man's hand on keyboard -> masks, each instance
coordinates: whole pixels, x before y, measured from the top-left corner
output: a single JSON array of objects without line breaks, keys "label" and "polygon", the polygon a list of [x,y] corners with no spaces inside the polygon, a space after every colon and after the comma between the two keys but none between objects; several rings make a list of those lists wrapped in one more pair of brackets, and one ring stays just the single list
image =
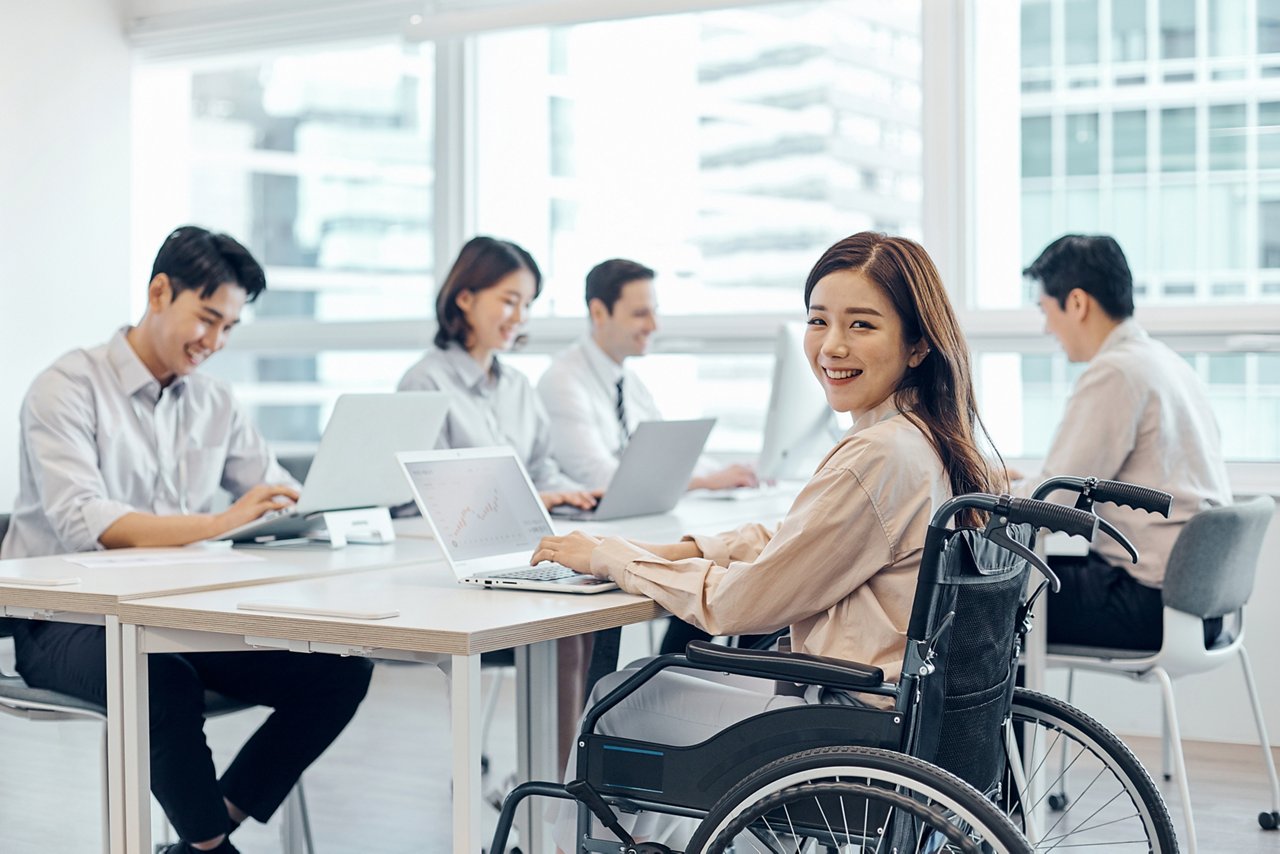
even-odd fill
[{"label": "man's hand on keyboard", "polygon": [[225,532],[258,519],[266,514],[279,511],[295,503],[299,497],[299,492],[290,486],[281,484],[264,484],[253,487],[227,509],[218,515],[219,533]]},{"label": "man's hand on keyboard", "polygon": [[705,489],[716,490],[758,486],[758,480],[753,468],[747,465],[735,464],[700,477],[696,477],[690,482],[689,489]]},{"label": "man's hand on keyboard", "polygon": [[591,555],[596,546],[601,543],[601,539],[575,530],[568,535],[544,537],[531,556],[530,565],[536,565],[544,561],[553,561],[582,574],[593,574],[591,570]]}]

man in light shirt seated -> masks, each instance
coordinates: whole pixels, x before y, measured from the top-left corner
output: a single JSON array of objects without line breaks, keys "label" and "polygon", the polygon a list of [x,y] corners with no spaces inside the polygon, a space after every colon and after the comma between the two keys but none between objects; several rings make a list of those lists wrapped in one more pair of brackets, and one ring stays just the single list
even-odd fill
[{"label": "man in light shirt seated", "polygon": [[[226,382],[197,373],[198,366],[223,348],[245,305],[266,289],[264,271],[245,248],[230,237],[188,225],[169,234],[154,261],[144,316],[137,325],[120,328],[103,345],[70,351],[35,378],[20,409],[20,491],[0,555],[7,559],[137,546],[180,546],[217,536],[298,498],[297,483],[278,463],[255,425],[234,399]],[[249,816],[265,823],[305,770],[343,730],[366,693],[373,668],[366,659],[281,652],[152,654],[148,658],[152,790],[183,841],[166,849],[169,854],[197,851],[236,852],[228,835]],[[106,706],[106,655],[104,627],[21,619],[14,630],[17,669],[31,687],[51,689]],[[203,733],[205,690],[274,709],[219,778]],[[220,485],[236,499],[227,510],[213,511]]]},{"label": "man in light shirt seated", "polygon": [[[591,328],[588,335],[556,357],[539,382],[538,391],[552,422],[552,455],[566,475],[595,490],[607,487],[632,431],[641,421],[662,420],[662,415],[647,388],[625,364],[625,359],[645,355],[657,326],[657,304],[653,270],[632,260],[612,259],[598,264],[587,274],[585,293]],[[751,467],[735,464],[720,469],[704,458],[695,470],[689,489],[728,489],[758,485]],[[706,640],[712,636],[672,616],[661,650],[683,652],[689,640]]]},{"label": "man in light shirt seated", "polygon": [[[653,269],[629,260],[612,259],[595,266],[586,277],[586,297],[591,327],[590,334],[557,356],[539,381],[538,392],[551,418],[553,457],[567,476],[591,489],[606,489],[631,434],[640,422],[663,419],[649,390],[625,364],[627,358],[645,355],[657,326],[657,306]],[[756,476],[749,466],[735,465],[719,468],[705,460],[701,461],[688,488],[725,489],[756,485]]]},{"label": "man in light shirt seated", "polygon": [[[1232,502],[1218,431],[1204,386],[1190,365],[1169,347],[1151,338],[1134,319],[1132,275],[1121,247],[1109,236],[1066,235],[1051,243],[1023,273],[1041,285],[1040,305],[1048,332],[1056,337],[1071,362],[1089,362],[1074,388],[1039,475],[1026,479],[1017,490],[1028,494],[1044,478],[1059,475],[1091,476],[1134,483],[1172,493],[1173,505],[1169,519],[1124,507],[1104,504],[1099,510],[1133,541],[1140,554],[1139,564],[1132,564],[1123,550],[1107,537],[1097,538],[1087,558],[1053,560],[1063,588],[1049,599],[1047,633],[1049,642],[1146,650],[1160,649],[1162,637],[1162,583],[1169,554],[1183,524],[1197,512]],[[1206,643],[1217,637],[1221,619],[1206,620]]]}]

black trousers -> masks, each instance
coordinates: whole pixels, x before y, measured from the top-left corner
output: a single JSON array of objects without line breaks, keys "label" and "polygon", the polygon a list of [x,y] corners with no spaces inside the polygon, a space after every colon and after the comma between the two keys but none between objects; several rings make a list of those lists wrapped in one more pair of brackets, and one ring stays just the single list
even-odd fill
[{"label": "black trousers", "polygon": [[[254,819],[264,822],[275,812],[304,771],[327,748],[349,722],[366,693],[372,673],[372,663],[365,659],[277,652],[155,654],[148,656],[151,772],[151,788],[183,841],[203,841],[227,832],[230,827],[224,797]],[[17,669],[30,686],[58,691],[106,705],[105,631],[101,627],[23,620],[15,633]],[[244,745],[219,780],[203,731],[204,690],[208,689],[245,703],[268,706],[275,710]]]},{"label": "black trousers", "polygon": [[[1051,643],[1152,651],[1161,649],[1163,633],[1163,604],[1161,590],[1142,585],[1121,567],[1111,566],[1101,555],[1091,552],[1085,557],[1051,557],[1049,563],[1062,582],[1060,593],[1048,595],[1047,641]],[[1222,626],[1221,618],[1205,619],[1205,642],[1208,647],[1217,638]]]}]

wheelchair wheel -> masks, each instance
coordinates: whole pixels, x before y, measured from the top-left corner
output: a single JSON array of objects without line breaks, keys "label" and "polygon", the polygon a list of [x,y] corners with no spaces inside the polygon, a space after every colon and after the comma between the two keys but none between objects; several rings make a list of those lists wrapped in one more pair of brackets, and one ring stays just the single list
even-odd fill
[{"label": "wheelchair wheel", "polygon": [[1110,852],[1149,852],[1171,854],[1178,851],[1175,831],[1163,798],[1149,774],[1124,743],[1097,721],[1064,701],[1018,687],[1013,697],[1011,726],[1006,742],[1012,757],[1014,749],[1022,754],[1018,769],[1008,762],[1002,788],[1007,792],[1006,811],[1023,830],[1035,851],[1065,850],[1085,845]]},{"label": "wheelchair wheel", "polygon": [[722,854],[726,852],[877,851],[924,852],[997,852],[1001,854],[1029,854],[1032,850],[1015,826],[989,801],[964,781],[926,762],[896,752],[862,747],[827,747],[786,756],[752,773],[727,793],[711,809],[688,843],[687,854]]}]

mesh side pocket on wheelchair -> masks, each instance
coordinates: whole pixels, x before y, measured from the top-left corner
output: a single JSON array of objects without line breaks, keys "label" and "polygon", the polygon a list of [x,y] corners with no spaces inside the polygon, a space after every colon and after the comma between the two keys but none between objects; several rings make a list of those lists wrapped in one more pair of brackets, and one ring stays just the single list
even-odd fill
[{"label": "mesh side pocket on wheelchair", "polygon": [[[949,539],[942,553],[933,608],[936,613],[955,613],[934,644],[934,662],[941,678],[922,680],[922,699],[919,708],[917,756],[955,774],[979,790],[989,792],[1003,772],[1001,724],[1009,709],[1016,672],[1015,634],[1018,611],[1026,580],[1026,564],[1022,558],[990,542],[974,530],[961,530]],[[1032,529],[1017,525],[1012,536],[1024,545],[1031,541]]]}]

